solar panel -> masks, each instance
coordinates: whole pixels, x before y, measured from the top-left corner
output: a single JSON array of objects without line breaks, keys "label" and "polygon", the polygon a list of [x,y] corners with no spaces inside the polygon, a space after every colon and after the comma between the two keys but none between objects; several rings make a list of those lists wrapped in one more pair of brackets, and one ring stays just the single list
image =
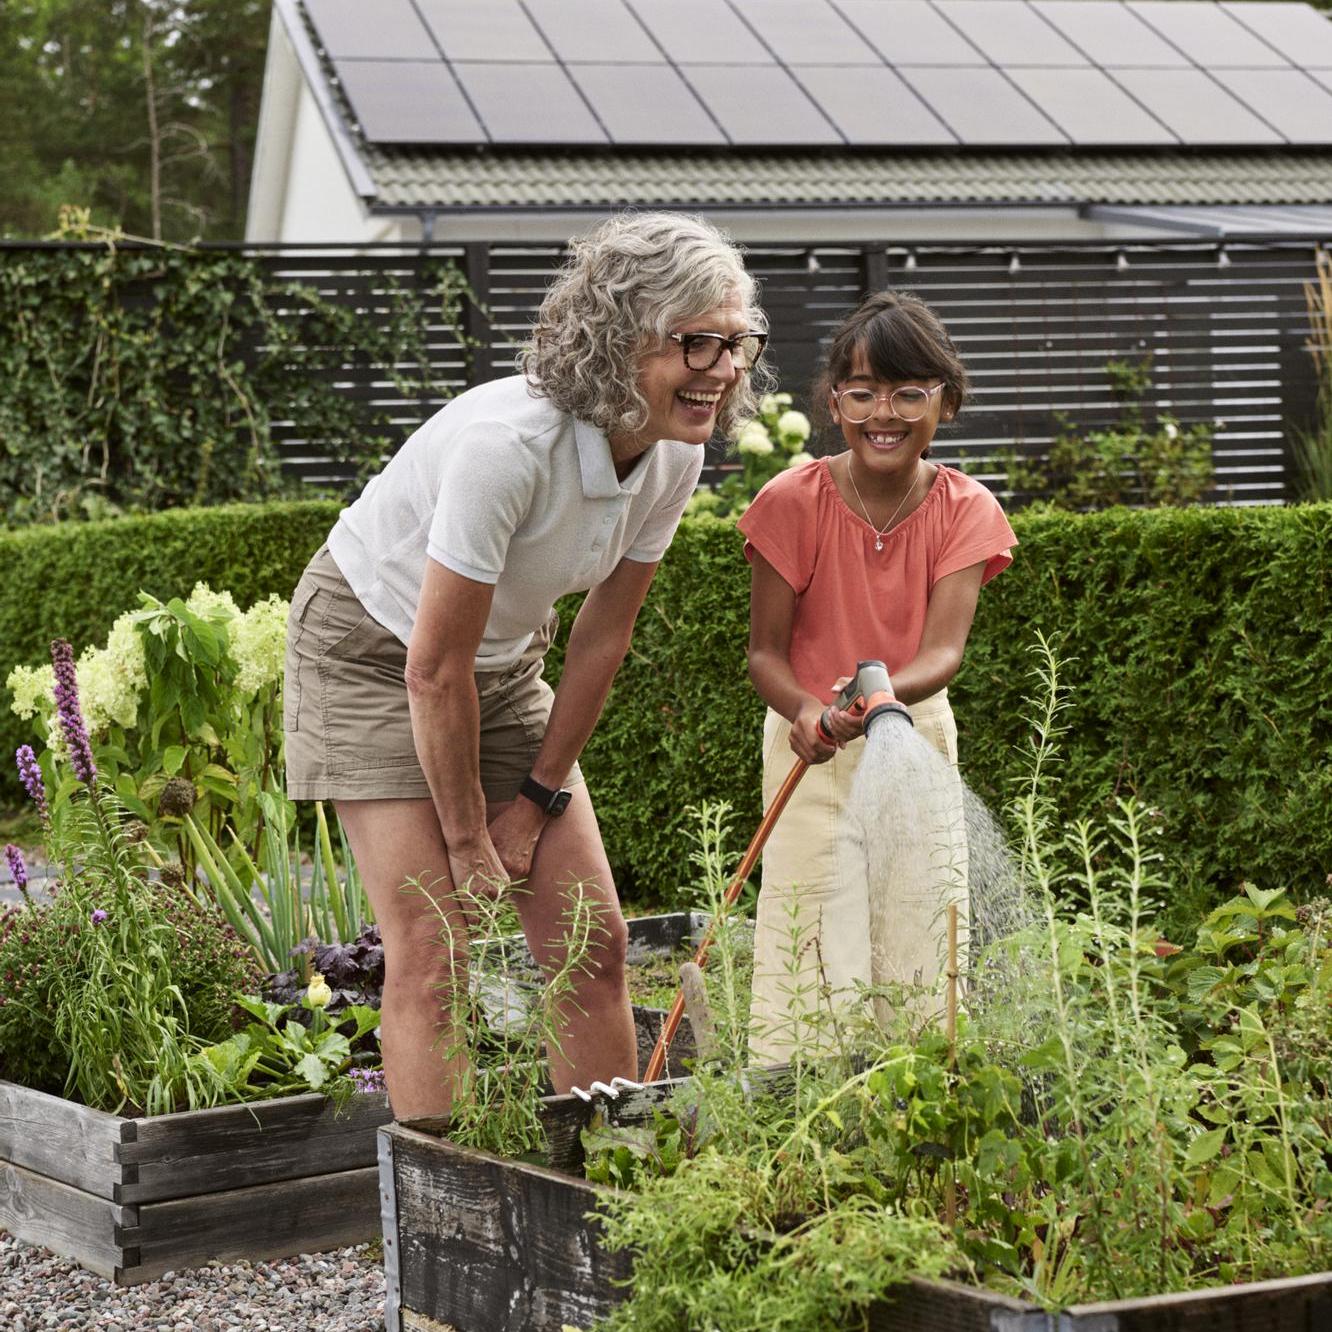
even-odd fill
[{"label": "solar panel", "polygon": [[551,61],[554,55],[517,0],[416,0],[418,9],[445,56],[452,61]]},{"label": "solar panel", "polygon": [[1014,69],[1008,71],[1009,77],[1078,145],[1155,144],[1169,145],[1178,143],[1177,137],[1138,104],[1100,69]]},{"label": "solar panel", "polygon": [[554,63],[521,65],[460,63],[453,67],[494,143],[547,143],[606,144],[608,137],[562,67]]},{"label": "solar panel", "polygon": [[1034,9],[1102,67],[1131,66],[1188,67],[1189,62],[1185,56],[1117,0],[1032,0]]},{"label": "solar panel", "polygon": [[970,42],[997,65],[1084,66],[1089,63],[1086,57],[1021,0],[947,0],[937,8],[965,33]]},{"label": "solar panel", "polygon": [[1282,66],[1287,63],[1279,54],[1210,0],[1172,0],[1168,3],[1142,3],[1138,0],[1129,0],[1129,7],[1204,70],[1225,66],[1253,68]]},{"label": "solar panel", "polygon": [[841,146],[842,137],[785,70],[774,66],[742,66],[688,65],[681,70],[734,144],[761,145],[829,144]]},{"label": "solar panel", "polygon": [[306,10],[325,50],[331,59],[347,58],[368,59],[403,59],[426,60],[436,58],[437,53],[429,33],[419,19],[409,0],[376,0],[373,23],[365,23],[365,7],[362,0],[306,0]]},{"label": "solar panel", "polygon": [[851,144],[890,144],[907,146],[954,145],[958,140],[894,71],[883,67],[801,66],[792,72]]},{"label": "solar panel", "polygon": [[1111,72],[1111,77],[1135,97],[1188,145],[1260,144],[1282,142],[1279,135],[1203,72],[1196,70],[1146,70],[1118,69]]},{"label": "solar panel", "polygon": [[725,145],[726,137],[673,66],[665,65],[635,65],[582,64],[570,66],[568,72],[592,106],[614,144],[676,144]]},{"label": "solar panel", "polygon": [[873,45],[884,59],[894,64],[963,66],[970,64],[985,65],[986,58],[925,0],[897,0],[887,5],[880,0],[833,0],[839,10]]},{"label": "solar panel", "polygon": [[880,56],[825,0],[746,0],[740,12],[762,40],[780,60],[789,65],[801,63],[881,66]]},{"label": "solar panel", "polygon": [[485,138],[482,130],[447,67],[439,61],[334,60],[334,66],[353,111],[367,140],[378,143],[423,144],[477,143]]},{"label": "solar panel", "polygon": [[978,145],[1040,145],[1067,144],[1068,138],[997,70],[970,68],[904,68],[898,71],[931,109],[964,143]]},{"label": "solar panel", "polygon": [[629,5],[670,59],[678,64],[691,63],[774,64],[774,57],[724,0],[673,0],[664,4],[657,0],[626,0]]},{"label": "solar panel", "polygon": [[1242,4],[1224,3],[1221,8],[1234,19],[1270,45],[1293,64],[1309,67],[1332,67],[1332,22],[1305,3],[1268,2],[1259,4],[1248,2]]},{"label": "solar panel", "polygon": [[1213,76],[1293,144],[1332,143],[1332,95],[1301,70],[1217,70]]},{"label": "solar panel", "polygon": [[562,61],[614,62],[661,61],[662,53],[629,9],[618,0],[525,0],[526,9]]}]

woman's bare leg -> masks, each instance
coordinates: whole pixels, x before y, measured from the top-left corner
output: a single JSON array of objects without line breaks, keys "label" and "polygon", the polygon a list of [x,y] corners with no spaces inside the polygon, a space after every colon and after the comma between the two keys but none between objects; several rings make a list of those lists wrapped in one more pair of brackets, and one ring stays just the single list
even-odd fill
[{"label": "woman's bare leg", "polygon": [[[613,1076],[636,1077],[637,1047],[625,975],[627,932],[587,786],[578,783],[563,815],[547,821],[536,849],[527,888],[514,896],[531,953],[549,974],[563,962],[564,917],[570,884],[581,883],[588,898],[601,906],[598,929],[582,972],[575,974],[573,994],[563,1013],[560,1051],[550,1051],[551,1077],[556,1091],[565,1092],[574,1084],[585,1087],[593,1080],[609,1081]],[[493,819],[506,805],[490,805],[487,816]]]},{"label": "woman's bare leg", "polygon": [[[466,927],[454,897],[446,851],[435,807],[430,799],[336,801],[336,807],[380,928],[385,952],[385,981],[381,1012],[381,1043],[390,1102],[397,1120],[448,1115],[460,1069],[445,1059],[448,1043],[446,988],[452,980],[466,984]],[[451,954],[447,941],[446,919],[458,944]]]}]

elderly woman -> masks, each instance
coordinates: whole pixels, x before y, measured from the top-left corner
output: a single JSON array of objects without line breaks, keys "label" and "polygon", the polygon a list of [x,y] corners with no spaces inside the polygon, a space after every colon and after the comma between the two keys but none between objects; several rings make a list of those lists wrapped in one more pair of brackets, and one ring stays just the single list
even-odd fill
[{"label": "elderly woman", "polygon": [[[577,764],[627,649],[638,611],[699,475],[706,441],[754,411],[750,373],[766,342],[753,284],[735,247],[703,221],[666,213],[617,216],[571,246],[571,257],[544,300],[517,375],[468,390],[425,423],[345,511],[303,575],[291,603],[286,674],[287,783],[292,798],[334,800],[382,931],[386,960],[381,1036],[390,1099],[399,1119],[447,1112],[458,1073],[440,1054],[450,1046],[441,991],[454,971],[441,939],[440,914],[461,923],[457,886],[486,892],[523,879],[514,897],[531,950],[547,971],[556,966],[567,885],[579,882],[598,904],[603,928],[577,984],[551,1068],[555,1088],[636,1072],[635,1034],[623,970],[626,931],[592,804]],[[572,627],[558,690],[542,679],[543,655],[555,632],[555,599],[589,590]]]}]

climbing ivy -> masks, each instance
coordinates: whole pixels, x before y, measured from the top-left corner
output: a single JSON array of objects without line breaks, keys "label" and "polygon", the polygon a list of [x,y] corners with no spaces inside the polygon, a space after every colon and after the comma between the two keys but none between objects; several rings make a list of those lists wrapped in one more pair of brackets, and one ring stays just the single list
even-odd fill
[{"label": "climbing ivy", "polygon": [[468,289],[457,267],[446,259],[426,266],[408,285],[386,276],[371,311],[332,299],[305,283],[275,278],[263,258],[239,253],[120,243],[114,236],[105,243],[0,250],[0,520],[7,525],[276,497],[292,493],[295,483],[281,468],[273,432],[315,442],[317,453],[359,476],[376,470],[403,435],[384,407],[346,390],[347,380],[391,382],[393,396],[421,401],[449,396],[428,354],[427,337],[449,329],[465,357],[470,347],[460,325]]}]

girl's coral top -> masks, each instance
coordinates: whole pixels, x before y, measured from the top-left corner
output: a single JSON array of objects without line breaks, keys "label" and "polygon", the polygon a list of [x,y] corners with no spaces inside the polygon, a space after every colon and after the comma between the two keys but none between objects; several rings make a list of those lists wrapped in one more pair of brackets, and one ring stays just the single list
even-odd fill
[{"label": "girl's coral top", "polygon": [[891,675],[909,663],[919,650],[931,588],[939,578],[984,561],[983,583],[1009,565],[1016,538],[997,500],[983,484],[953,469],[940,465],[923,502],[883,539],[883,551],[875,551],[875,530],[842,499],[825,458],[786,470],[765,485],[740,520],[748,560],[756,549],[797,594],[789,657],[797,681],[817,697],[832,699],[834,679],[854,673],[857,660],[881,658]]}]

